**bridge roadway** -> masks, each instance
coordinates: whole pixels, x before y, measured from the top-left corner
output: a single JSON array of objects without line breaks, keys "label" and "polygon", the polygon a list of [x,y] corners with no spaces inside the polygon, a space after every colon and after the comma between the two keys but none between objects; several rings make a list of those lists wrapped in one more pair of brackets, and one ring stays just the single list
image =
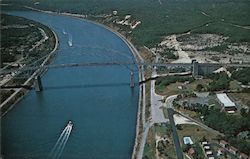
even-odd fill
[{"label": "bridge roadway", "polygon": [[[22,72],[35,70],[39,69],[43,70],[44,69],[51,68],[55,68],[74,67],[84,67],[103,66],[124,65],[127,66],[134,65],[134,62],[84,62],[82,63],[77,63],[59,64],[55,64],[36,66],[30,66],[32,67],[27,66],[22,68],[14,69],[1,69],[0,71],[0,75],[8,74],[14,72]],[[138,66],[149,66],[153,67],[155,66],[174,67],[191,67],[192,65],[192,63],[137,63]],[[208,66],[214,67],[212,66],[237,67],[250,67],[250,63],[239,64],[231,63],[199,63],[200,66]]]}]

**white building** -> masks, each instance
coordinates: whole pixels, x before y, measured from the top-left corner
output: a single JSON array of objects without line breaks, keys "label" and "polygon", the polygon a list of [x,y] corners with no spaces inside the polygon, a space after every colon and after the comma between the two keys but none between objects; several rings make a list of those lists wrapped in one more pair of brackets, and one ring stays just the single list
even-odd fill
[{"label": "white building", "polygon": [[229,97],[226,95],[228,94],[222,93],[218,94],[216,94],[217,97],[219,101],[225,110],[230,113],[234,113],[236,109],[236,107],[235,103],[231,101]]}]

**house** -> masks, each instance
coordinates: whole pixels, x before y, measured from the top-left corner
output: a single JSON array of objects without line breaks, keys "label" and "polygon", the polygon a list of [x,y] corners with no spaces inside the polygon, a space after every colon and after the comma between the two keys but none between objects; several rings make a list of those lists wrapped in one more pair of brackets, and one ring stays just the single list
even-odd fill
[{"label": "house", "polygon": [[207,151],[206,150],[206,155],[209,156],[213,154],[211,150]]},{"label": "house", "polygon": [[229,113],[234,113],[237,109],[235,103],[231,101],[229,97],[228,97],[226,93],[220,93],[215,95],[217,96],[217,97],[224,110],[228,112]]},{"label": "house", "polygon": [[218,148],[217,152],[217,156],[220,156],[224,154],[225,150],[224,148]]},{"label": "house", "polygon": [[188,156],[192,157],[193,155],[194,157],[195,151],[192,147],[191,147],[188,151]]},{"label": "house", "polygon": [[240,153],[239,158],[242,159],[248,159],[248,155],[247,155],[244,153]]},{"label": "house", "polygon": [[222,146],[223,148],[227,148],[229,146],[228,142],[224,141],[225,140],[220,140],[220,144],[219,142],[220,146]]},{"label": "house", "polygon": [[202,141],[202,146],[207,146],[208,144],[207,140],[206,142],[205,140],[203,143]]},{"label": "house", "polygon": [[[207,158],[210,159],[214,159],[214,157],[212,153],[208,154],[207,153]],[[212,151],[211,150],[211,152],[212,152]]]},{"label": "house", "polygon": [[204,146],[204,150],[206,151],[210,150],[210,146]]},{"label": "house", "polygon": [[238,149],[232,146],[230,146],[229,150],[232,154],[237,155],[238,151]]}]

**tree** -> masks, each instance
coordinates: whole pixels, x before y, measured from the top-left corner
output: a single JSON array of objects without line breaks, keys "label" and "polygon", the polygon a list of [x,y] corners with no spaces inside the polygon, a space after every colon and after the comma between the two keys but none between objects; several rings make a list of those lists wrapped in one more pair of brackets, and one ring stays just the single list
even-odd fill
[{"label": "tree", "polygon": [[241,108],[240,113],[242,117],[246,117],[247,115],[247,110],[245,108]]},{"label": "tree", "polygon": [[176,127],[178,130],[182,130],[182,126],[179,124],[177,124]]},{"label": "tree", "polygon": [[204,88],[202,84],[198,84],[196,87],[196,90],[199,92],[201,92],[203,88]]},{"label": "tree", "polygon": [[185,145],[183,145],[183,149],[182,147],[183,151],[184,152],[188,152],[188,151],[191,147],[191,145],[189,144]]}]

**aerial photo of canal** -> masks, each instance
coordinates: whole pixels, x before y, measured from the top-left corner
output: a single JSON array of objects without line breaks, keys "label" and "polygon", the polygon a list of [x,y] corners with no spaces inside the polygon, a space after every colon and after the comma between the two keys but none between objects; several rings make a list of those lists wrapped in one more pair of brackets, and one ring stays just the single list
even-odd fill
[{"label": "aerial photo of canal", "polygon": [[[42,77],[43,91],[39,92],[32,90],[10,111],[2,118],[2,152],[5,159],[31,158],[42,159],[48,158],[77,159],[107,159],[127,159],[131,158],[132,153],[135,140],[137,115],[139,94],[138,79],[138,72],[136,64],[131,66],[118,65],[106,66],[96,66],[53,68],[49,69]],[[133,54],[125,42],[114,33],[107,29],[99,25],[84,20],[66,16],[30,11],[15,11],[7,13],[9,14],[24,17],[41,23],[48,26],[57,34],[59,41],[59,46],[52,64],[62,64],[92,62],[131,62],[135,61]],[[131,70],[135,71],[135,77],[136,87],[130,89],[130,74]]]}]

